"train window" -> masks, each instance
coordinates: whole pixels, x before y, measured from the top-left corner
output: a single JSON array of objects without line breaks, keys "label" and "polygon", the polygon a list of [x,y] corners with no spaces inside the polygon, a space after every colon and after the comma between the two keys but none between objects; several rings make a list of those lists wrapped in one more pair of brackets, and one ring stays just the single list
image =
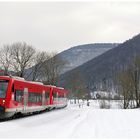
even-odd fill
[{"label": "train window", "polygon": [[56,101],[58,100],[58,93],[53,93],[53,100]]},{"label": "train window", "polygon": [[34,103],[37,102],[36,95],[36,93],[29,93],[28,100],[30,103]]},{"label": "train window", "polygon": [[39,94],[35,95],[37,96],[37,102],[40,102],[40,98]]},{"label": "train window", "polygon": [[64,95],[59,95],[59,98],[64,98]]},{"label": "train window", "polygon": [[34,102],[34,97],[33,93],[29,93],[28,97],[28,101],[31,103]]},{"label": "train window", "polygon": [[60,101],[64,101],[65,100],[64,95],[65,94],[59,94],[58,99]]},{"label": "train window", "polygon": [[43,93],[39,94],[40,102],[42,102],[42,94]]},{"label": "train window", "polygon": [[35,94],[36,103],[39,102],[38,94]]},{"label": "train window", "polygon": [[5,98],[6,96],[7,89],[8,85],[8,81],[6,80],[0,80],[0,98]]},{"label": "train window", "polygon": [[29,93],[28,101],[31,103],[35,103],[42,102],[42,94],[34,93]]},{"label": "train window", "polygon": [[45,92],[45,98],[48,99],[49,99],[49,93],[47,92]]},{"label": "train window", "polygon": [[15,96],[15,101],[20,102],[22,102],[23,96],[23,91],[21,90],[15,90],[15,94],[14,98]]},{"label": "train window", "polygon": [[57,98],[57,93],[53,93],[53,98]]}]

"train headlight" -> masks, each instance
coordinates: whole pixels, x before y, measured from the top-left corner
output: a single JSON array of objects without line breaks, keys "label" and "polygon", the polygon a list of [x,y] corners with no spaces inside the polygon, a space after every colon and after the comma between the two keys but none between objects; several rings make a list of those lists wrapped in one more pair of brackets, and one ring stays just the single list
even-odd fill
[{"label": "train headlight", "polygon": [[2,100],[3,105],[5,102],[5,100]]}]

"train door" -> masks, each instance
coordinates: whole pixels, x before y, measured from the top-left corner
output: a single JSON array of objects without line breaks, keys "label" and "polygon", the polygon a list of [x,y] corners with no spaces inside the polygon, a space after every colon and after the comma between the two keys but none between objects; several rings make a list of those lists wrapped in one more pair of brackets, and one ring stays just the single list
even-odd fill
[{"label": "train door", "polygon": [[56,96],[57,106],[59,106],[59,96],[57,91]]},{"label": "train door", "polygon": [[49,98],[50,102],[50,105],[53,105],[53,88],[50,89],[50,94]]},{"label": "train door", "polygon": [[24,98],[23,102],[24,110],[25,113],[27,109],[28,99],[28,88],[24,88],[24,95],[22,96],[24,96],[23,100]]},{"label": "train door", "polygon": [[45,106],[45,91],[43,89],[42,98],[42,106]]}]

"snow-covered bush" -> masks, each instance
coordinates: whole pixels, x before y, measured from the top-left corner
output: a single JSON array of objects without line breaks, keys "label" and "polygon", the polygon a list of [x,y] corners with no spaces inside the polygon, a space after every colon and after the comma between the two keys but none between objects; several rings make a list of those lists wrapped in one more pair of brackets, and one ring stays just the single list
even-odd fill
[{"label": "snow-covered bush", "polygon": [[105,100],[99,100],[99,103],[100,109],[110,109],[110,106],[109,101]]}]

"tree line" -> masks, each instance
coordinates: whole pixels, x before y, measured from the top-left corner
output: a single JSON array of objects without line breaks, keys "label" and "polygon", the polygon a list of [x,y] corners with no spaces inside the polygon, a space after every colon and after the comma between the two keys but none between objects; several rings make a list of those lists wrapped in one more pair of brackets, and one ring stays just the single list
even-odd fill
[{"label": "tree line", "polygon": [[74,71],[72,71],[69,75],[66,80],[66,84],[65,82],[66,87],[69,91],[68,97],[71,99],[74,99],[74,103],[76,103],[77,100],[78,104],[80,99],[83,100],[87,100],[87,104],[88,102],[88,100],[91,99],[90,92],[88,86],[87,86],[84,78],[81,72],[77,70]]},{"label": "tree line", "polygon": [[[99,98],[103,100],[107,100],[109,101],[113,99],[118,100],[120,101],[121,108],[127,109],[138,108],[140,107],[140,56],[136,55],[133,54],[133,55],[130,59],[128,63],[123,65],[120,65],[119,69],[119,73],[118,71],[114,71],[113,73],[114,78],[113,79],[109,79],[105,78],[99,83],[97,83],[96,88],[96,90],[103,91],[107,92],[109,94]],[[110,96],[111,91],[112,89],[116,92],[116,96],[114,96],[114,99]]]},{"label": "tree line", "polygon": [[131,108],[136,108],[140,107],[140,58],[139,56],[135,56],[129,61],[131,62],[127,65],[123,66],[123,67],[120,73],[118,73],[118,77],[117,79],[118,83],[117,85],[118,89],[118,93],[122,96],[123,102],[123,107],[124,109]]},{"label": "tree line", "polygon": [[[114,78],[112,79],[105,78],[100,81],[102,82],[96,83],[92,83],[92,84],[94,88],[93,88],[90,86],[88,86],[81,72],[77,70],[72,71],[69,75],[66,80],[66,84],[68,89],[71,94],[69,94],[70,98],[75,100],[75,104],[76,103],[76,99],[79,103],[79,99],[87,99],[87,100],[91,99],[91,97],[90,93],[96,91],[104,91],[108,93],[108,94],[96,99],[99,99],[101,102],[101,107],[102,105],[106,108],[110,108],[107,106],[109,105],[104,103],[104,100],[108,101],[110,105],[110,100],[118,100],[120,104],[121,108],[127,109],[138,108],[140,107],[140,56],[136,55],[133,55],[133,57],[131,57],[128,63],[120,66],[120,71],[115,71],[113,72],[114,76]],[[112,96],[112,89],[115,93],[116,92],[115,96]]]},{"label": "tree line", "polygon": [[[1,75],[12,75],[16,76],[23,77],[27,80],[44,82],[42,83],[46,84],[49,84],[56,85],[59,83],[59,79],[60,73],[63,68],[67,62],[64,60],[55,52],[38,51],[36,48],[31,45],[30,45],[25,42],[16,42],[16,43],[4,45],[4,46],[0,48],[0,64],[2,70],[4,70],[0,72]],[[109,94],[108,98],[106,100],[111,100],[110,91],[113,87],[118,94],[117,99],[121,99],[123,106],[124,109],[131,108],[140,107],[140,57],[138,56],[134,56],[130,61],[130,63],[121,67],[121,69],[119,73],[114,73],[114,74],[116,78],[114,79],[105,79],[105,78],[100,82],[102,83],[92,83],[92,87],[86,83],[82,73],[79,71],[74,70],[76,71],[71,72],[67,78],[65,83],[66,87],[69,91],[68,97],[71,99],[77,100],[79,103],[79,99],[85,99],[88,101],[91,97],[90,92],[93,92],[94,90],[101,89],[108,92]],[[96,89],[95,87],[96,84]]]},{"label": "tree line", "polygon": [[33,46],[28,44],[25,42],[16,42],[12,44],[10,44],[4,45],[4,46],[0,48],[0,65],[3,72],[1,70],[1,75],[12,75],[16,76],[23,77],[28,80],[36,81],[40,81],[46,84],[56,84],[58,80],[58,76],[60,73],[60,71],[65,64],[64,60],[63,60],[59,57],[58,56],[56,52],[53,52],[39,51],[34,47]]},{"label": "tree line", "polygon": [[[16,42],[12,44],[10,44],[4,45],[4,46],[0,48],[0,64],[1,70],[0,75],[9,75],[21,77],[25,78],[26,80],[43,82],[44,84],[59,85],[59,77],[61,73],[61,71],[67,62],[64,60],[55,52],[38,51],[36,48],[31,45],[30,45],[25,42]],[[80,73],[81,72],[75,72],[71,74],[67,80],[66,87],[69,91],[68,97],[71,98],[75,99],[76,102],[77,98],[79,103],[79,99],[89,99],[89,97],[88,90],[84,81],[84,79]]]}]

